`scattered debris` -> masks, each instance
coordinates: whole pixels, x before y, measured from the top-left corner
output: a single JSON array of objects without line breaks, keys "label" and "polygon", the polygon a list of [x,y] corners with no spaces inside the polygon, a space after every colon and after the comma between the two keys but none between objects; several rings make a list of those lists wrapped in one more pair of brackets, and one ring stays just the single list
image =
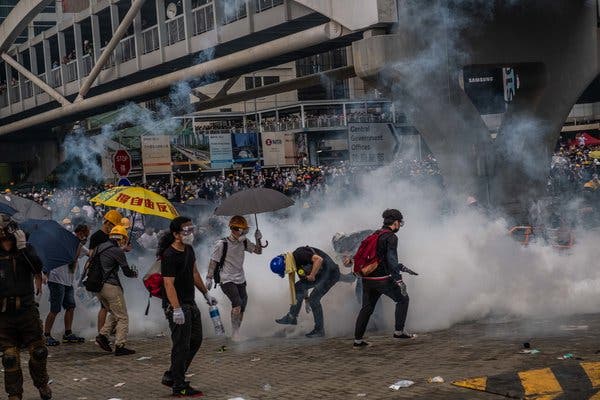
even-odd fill
[{"label": "scattered debris", "polygon": [[[154,337],[161,338],[166,336],[164,332],[162,332],[158,334]],[[94,339],[93,341],[95,341]]]},{"label": "scattered debris", "polygon": [[531,346],[529,342],[525,342],[524,344],[523,342],[523,347],[526,349],[530,349]]},{"label": "scattered debris", "polygon": [[118,383],[113,386],[116,388],[117,388],[121,387],[125,385],[125,382],[120,382],[122,383]]},{"label": "scattered debris", "polygon": [[389,386],[389,388],[394,390],[398,390],[401,388],[407,388],[415,384],[413,383],[415,382],[408,380],[400,380],[395,383]]},{"label": "scattered debris", "polygon": [[525,349],[521,351],[518,353],[523,354],[529,354],[533,355],[541,353],[540,352],[540,351],[536,349]]},{"label": "scattered debris", "polygon": [[223,352],[227,351],[227,347],[224,345],[222,345],[222,347],[221,345],[217,351],[218,352]]},{"label": "scattered debris", "polygon": [[192,373],[189,373],[185,374],[186,379],[187,378],[190,378],[194,376],[196,374]]},{"label": "scattered debris", "polygon": [[359,393],[355,396],[360,397],[365,397],[368,395],[365,393]]},{"label": "scattered debris", "polygon": [[443,378],[440,376],[434,376],[436,377],[429,378],[428,381],[430,383],[443,383],[445,382]]},{"label": "scattered debris", "polygon": [[562,356],[556,358],[559,360],[573,359],[574,357],[575,356],[571,353],[567,353]]},{"label": "scattered debris", "polygon": [[262,388],[263,388],[264,391],[271,391],[272,387],[271,385],[267,383],[268,384],[264,384]]},{"label": "scattered debris", "polygon": [[575,331],[586,330],[590,327],[587,325],[561,325],[560,328],[560,330],[567,331]]},{"label": "scattered debris", "polygon": [[256,362],[261,360],[261,358],[259,357],[255,357],[251,359],[251,362]]},{"label": "scattered debris", "polygon": [[140,361],[149,360],[153,357],[149,356],[143,356],[138,358],[137,357],[137,361]]},{"label": "scattered debris", "polygon": [[236,397],[234,398],[227,399],[230,400],[246,400],[240,397]]},{"label": "scattered debris", "polygon": [[54,381],[55,380],[51,379],[48,381],[48,385],[52,384]]}]

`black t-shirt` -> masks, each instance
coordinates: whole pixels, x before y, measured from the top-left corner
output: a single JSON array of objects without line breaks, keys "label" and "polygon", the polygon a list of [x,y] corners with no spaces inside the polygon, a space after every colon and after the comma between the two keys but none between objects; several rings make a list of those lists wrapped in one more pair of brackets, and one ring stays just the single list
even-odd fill
[{"label": "black t-shirt", "polygon": [[101,244],[107,242],[109,239],[109,235],[105,233],[101,230],[99,230],[93,234],[90,239],[90,244],[88,249],[93,250]]},{"label": "black t-shirt", "polygon": [[310,274],[312,267],[313,262],[312,257],[316,254],[323,258],[323,264],[321,268],[317,274],[318,277],[322,272],[330,269],[339,268],[327,254],[320,249],[308,246],[298,248],[292,253],[295,261],[297,269],[303,269],[306,275]]},{"label": "black t-shirt", "polygon": [[[193,273],[194,271],[194,265],[196,260],[193,248],[186,244],[184,252],[174,249],[171,245],[163,254],[161,265],[161,274],[165,277],[175,277],[174,284],[180,304],[194,304],[195,290]],[[165,295],[165,304],[169,304]]]}]

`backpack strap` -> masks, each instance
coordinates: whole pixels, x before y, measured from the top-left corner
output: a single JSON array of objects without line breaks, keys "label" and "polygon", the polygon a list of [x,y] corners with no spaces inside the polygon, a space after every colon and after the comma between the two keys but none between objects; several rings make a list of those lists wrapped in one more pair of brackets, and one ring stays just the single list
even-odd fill
[{"label": "backpack strap", "polygon": [[219,263],[216,265],[220,268],[223,266],[226,259],[228,248],[228,240],[229,239],[226,238],[222,239],[223,246],[222,253]]}]

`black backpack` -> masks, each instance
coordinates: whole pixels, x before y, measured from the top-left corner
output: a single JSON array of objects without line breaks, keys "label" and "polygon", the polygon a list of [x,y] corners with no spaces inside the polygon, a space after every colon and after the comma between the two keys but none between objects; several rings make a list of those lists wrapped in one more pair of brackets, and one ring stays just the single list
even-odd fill
[{"label": "black backpack", "polygon": [[104,274],[100,259],[100,255],[107,250],[116,246],[111,245],[99,252],[95,252],[89,260],[85,278],[83,282],[84,287],[90,292],[97,293],[101,291],[103,286],[110,275],[112,274],[118,269],[119,265],[116,265],[108,274],[104,275]]},{"label": "black backpack", "polygon": [[[214,271],[213,275],[213,279],[215,284],[215,286],[220,284],[221,280],[220,273],[225,261],[228,249],[228,240],[229,239],[226,238],[222,239],[223,247],[222,254],[220,260],[217,264]],[[246,251],[248,247],[248,241],[244,239],[244,245]]]}]

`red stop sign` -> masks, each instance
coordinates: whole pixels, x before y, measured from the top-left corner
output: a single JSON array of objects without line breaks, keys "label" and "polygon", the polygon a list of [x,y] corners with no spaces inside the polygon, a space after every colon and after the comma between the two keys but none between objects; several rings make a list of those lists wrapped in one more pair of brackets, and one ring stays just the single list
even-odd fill
[{"label": "red stop sign", "polygon": [[120,177],[127,177],[130,172],[132,167],[131,158],[130,154],[125,150],[118,150],[113,157],[113,164],[115,169],[117,173]]}]

